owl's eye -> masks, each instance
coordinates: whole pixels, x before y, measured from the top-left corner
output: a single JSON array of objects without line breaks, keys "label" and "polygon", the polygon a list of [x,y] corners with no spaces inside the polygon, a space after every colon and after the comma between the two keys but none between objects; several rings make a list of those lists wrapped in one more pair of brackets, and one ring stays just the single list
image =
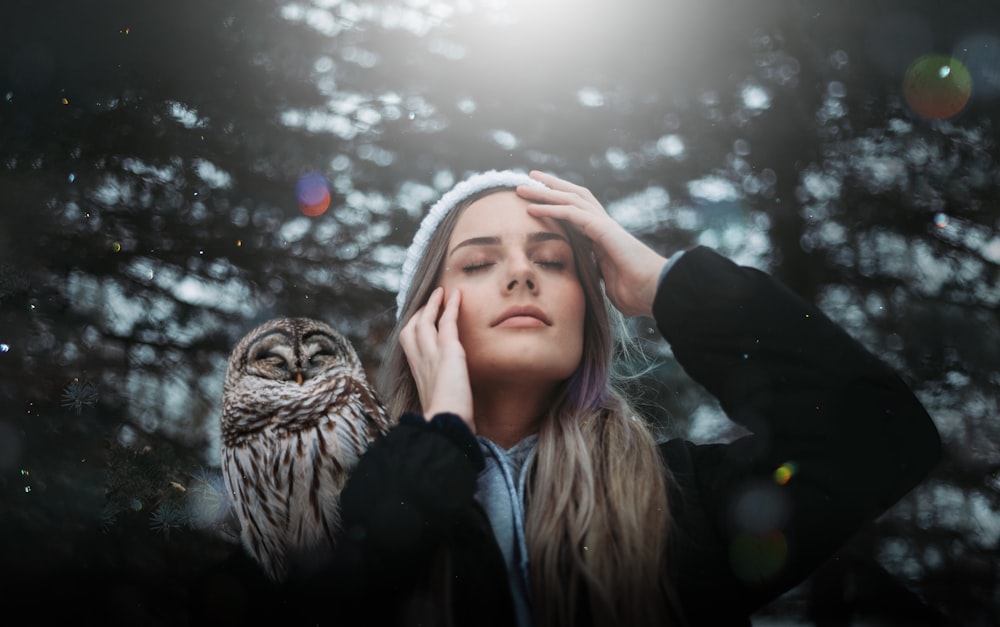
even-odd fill
[{"label": "owl's eye", "polygon": [[279,367],[285,365],[285,360],[282,356],[272,352],[268,351],[260,353],[256,358],[255,361],[262,362],[267,365]]},{"label": "owl's eye", "polygon": [[266,350],[255,355],[252,362],[259,368],[266,368],[271,369],[275,368],[284,369],[288,369],[288,363],[286,359],[277,353]]},{"label": "owl's eye", "polygon": [[304,351],[307,356],[308,363],[315,365],[330,363],[334,362],[341,357],[341,351],[333,339],[324,334],[313,334],[306,339],[310,340],[304,345]]},{"label": "owl's eye", "polygon": [[335,364],[338,360],[338,356],[334,351],[320,350],[307,357],[307,362],[309,367],[322,367]]},{"label": "owl's eye", "polygon": [[255,342],[250,351],[250,361],[261,366],[272,367],[283,367],[291,361],[293,352],[292,345],[293,339],[286,334],[278,331],[273,331],[263,336]]}]

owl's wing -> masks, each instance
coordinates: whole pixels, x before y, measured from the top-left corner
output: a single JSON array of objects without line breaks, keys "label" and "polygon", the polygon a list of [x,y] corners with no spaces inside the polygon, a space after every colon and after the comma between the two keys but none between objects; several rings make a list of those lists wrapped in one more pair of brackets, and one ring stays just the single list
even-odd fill
[{"label": "owl's wing", "polygon": [[355,391],[361,408],[366,419],[366,430],[369,434],[369,441],[386,434],[393,423],[389,416],[386,408],[377,394],[366,381],[356,381]]},{"label": "owl's wing", "polygon": [[228,447],[223,449],[223,472],[227,486],[232,495],[237,516],[241,525],[241,538],[246,549],[256,560],[271,579],[277,581],[283,578],[288,568],[285,526],[288,516],[287,494],[277,488],[270,472],[272,465],[266,460],[267,455],[258,448],[250,446],[246,447]]}]

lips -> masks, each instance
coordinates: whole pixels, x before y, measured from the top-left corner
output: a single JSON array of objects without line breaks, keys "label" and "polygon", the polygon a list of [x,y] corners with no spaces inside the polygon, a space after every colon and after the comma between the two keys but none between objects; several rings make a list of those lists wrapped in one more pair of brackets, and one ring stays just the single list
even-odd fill
[{"label": "lips", "polygon": [[542,310],[534,306],[528,305],[524,306],[513,306],[507,309],[497,318],[491,324],[492,328],[505,323],[509,326],[519,321],[530,322],[530,319],[535,319],[547,326],[551,326],[551,321]]}]

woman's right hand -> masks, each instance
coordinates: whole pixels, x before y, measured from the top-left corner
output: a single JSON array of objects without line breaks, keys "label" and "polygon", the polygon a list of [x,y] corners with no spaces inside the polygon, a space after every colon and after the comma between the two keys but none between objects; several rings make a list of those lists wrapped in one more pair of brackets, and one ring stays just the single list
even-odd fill
[{"label": "woman's right hand", "polygon": [[517,193],[531,203],[527,209],[532,216],[564,220],[575,226],[585,236],[591,240],[607,295],[615,307],[627,316],[653,316],[652,308],[658,287],[661,272],[668,261],[627,231],[611,217],[590,190],[550,174],[533,171],[529,175],[545,186],[518,186]]},{"label": "woman's right hand", "polygon": [[415,381],[425,419],[429,420],[438,413],[454,413],[461,417],[475,434],[472,395],[464,349],[458,337],[457,319],[461,300],[461,292],[455,288],[446,296],[443,288],[439,287],[433,291],[426,304],[416,311],[400,332],[399,340],[405,354]]}]

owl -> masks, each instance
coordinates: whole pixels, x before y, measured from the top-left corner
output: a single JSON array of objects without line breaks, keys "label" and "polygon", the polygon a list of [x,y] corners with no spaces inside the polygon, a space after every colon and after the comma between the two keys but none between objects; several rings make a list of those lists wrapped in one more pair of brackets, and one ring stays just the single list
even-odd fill
[{"label": "owl", "polygon": [[354,465],[373,440],[386,432],[390,425],[386,410],[368,383],[355,349],[344,336],[325,323],[306,318],[276,318],[257,327],[241,338],[230,355],[223,391],[222,438],[222,471],[239,521],[242,544],[273,581],[280,582],[288,575],[294,556],[318,554],[332,550],[339,520],[338,497]]}]

